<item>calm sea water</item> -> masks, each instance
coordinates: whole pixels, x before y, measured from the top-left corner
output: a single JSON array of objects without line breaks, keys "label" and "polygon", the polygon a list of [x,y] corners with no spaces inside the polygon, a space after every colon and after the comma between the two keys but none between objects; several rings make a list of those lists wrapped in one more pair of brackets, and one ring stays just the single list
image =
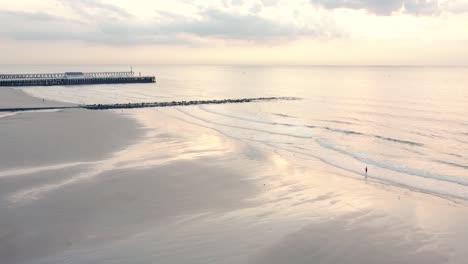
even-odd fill
[{"label": "calm sea water", "polygon": [[[303,98],[297,101],[281,101],[233,105],[214,105],[177,108],[177,118],[214,129],[230,137],[279,153],[291,160],[306,166],[310,159],[319,160],[335,171],[342,171],[353,177],[365,177],[364,168],[369,167],[368,178],[411,188],[426,192],[468,199],[468,68],[444,67],[292,67],[270,66],[194,66],[135,66],[134,71],[157,76],[157,84],[112,85],[52,87],[35,87],[23,88],[27,93],[43,98],[75,103],[86,103],[147,102],[182,100],[258,97],[265,96],[293,96]],[[2,72],[121,71],[128,70],[123,66],[24,66],[10,67],[2,66]]]}]

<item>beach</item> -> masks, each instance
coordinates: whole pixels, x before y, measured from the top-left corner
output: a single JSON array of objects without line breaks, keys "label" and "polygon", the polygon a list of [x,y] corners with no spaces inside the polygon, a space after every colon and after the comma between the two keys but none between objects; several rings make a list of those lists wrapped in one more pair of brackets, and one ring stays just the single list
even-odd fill
[{"label": "beach", "polygon": [[[463,196],[467,193],[461,175],[467,170],[453,165],[448,171],[434,171],[430,174],[420,173],[422,161],[409,159],[409,153],[438,150],[421,136],[409,136],[400,131],[387,135],[376,126],[371,129],[359,124],[357,113],[371,111],[369,104],[349,113],[346,120],[333,117],[339,111],[336,105],[325,107],[318,101],[267,102],[220,106],[196,106],[98,111],[79,109],[11,114],[0,117],[0,263],[12,264],[25,263],[319,263],[464,263],[466,258],[468,208]],[[0,107],[74,104],[75,88],[49,88],[28,90],[0,88]],[[79,92],[78,100],[94,103],[100,98],[107,103],[113,103],[114,88],[104,87],[91,93]],[[146,88],[137,86],[118,92],[117,100],[133,101]],[[401,112],[392,108],[393,117],[372,118],[371,114],[363,113],[370,121],[390,125]],[[419,124],[426,124],[430,114],[422,111],[422,121],[410,120],[415,127],[405,126],[410,131]],[[379,160],[383,157],[394,162],[407,159],[406,167],[397,167]],[[453,161],[464,160],[463,146],[459,145]],[[351,148],[365,143],[372,146],[355,154]],[[171,100],[181,91],[176,90],[160,98]],[[291,96],[277,91],[267,95]],[[308,109],[307,116],[301,116],[300,110]],[[396,131],[395,125],[384,131]],[[365,166],[370,167],[368,176],[364,171]],[[214,98],[219,98],[219,93],[212,92]],[[458,122],[451,127],[464,126]]]},{"label": "beach", "polygon": [[0,1],[0,216],[0,264],[379,264],[468,264],[468,0],[403,0],[399,1],[359,0],[204,0],[138,1],[86,0]]}]

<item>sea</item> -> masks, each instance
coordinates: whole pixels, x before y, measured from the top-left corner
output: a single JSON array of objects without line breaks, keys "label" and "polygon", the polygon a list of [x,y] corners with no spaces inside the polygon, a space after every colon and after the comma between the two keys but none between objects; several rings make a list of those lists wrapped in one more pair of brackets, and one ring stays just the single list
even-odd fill
[{"label": "sea", "polygon": [[[300,100],[292,100],[243,104],[203,105],[178,108],[179,118],[213,129],[230,137],[276,152],[303,165],[312,158],[357,178],[363,177],[432,194],[468,199],[468,68],[462,67],[384,66],[270,66],[248,65],[137,65],[132,67],[136,75],[155,75],[157,80],[156,84],[130,84],[120,85],[27,87],[21,89],[31,95],[50,100],[81,104],[175,101],[247,98],[254,97],[296,97]],[[125,65],[71,65],[29,66],[20,65],[0,68],[4,72],[125,71],[131,69]]]}]

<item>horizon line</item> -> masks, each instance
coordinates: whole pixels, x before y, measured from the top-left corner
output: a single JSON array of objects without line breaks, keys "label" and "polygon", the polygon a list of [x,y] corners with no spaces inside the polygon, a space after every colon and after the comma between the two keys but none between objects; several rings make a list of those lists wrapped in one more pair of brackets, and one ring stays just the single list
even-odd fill
[{"label": "horizon line", "polygon": [[468,66],[468,64],[302,64],[280,63],[92,63],[88,64],[78,63],[0,63],[0,66],[112,66],[124,66],[128,67],[141,65],[142,66],[272,66],[295,67],[458,67],[463,68]]}]

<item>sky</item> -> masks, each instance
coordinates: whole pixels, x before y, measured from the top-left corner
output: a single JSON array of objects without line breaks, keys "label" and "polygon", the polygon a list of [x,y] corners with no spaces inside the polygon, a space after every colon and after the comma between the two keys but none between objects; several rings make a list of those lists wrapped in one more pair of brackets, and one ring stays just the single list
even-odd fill
[{"label": "sky", "polygon": [[274,64],[300,65],[468,65],[468,0],[231,0],[130,0],[0,0],[0,63],[7,64]]}]

